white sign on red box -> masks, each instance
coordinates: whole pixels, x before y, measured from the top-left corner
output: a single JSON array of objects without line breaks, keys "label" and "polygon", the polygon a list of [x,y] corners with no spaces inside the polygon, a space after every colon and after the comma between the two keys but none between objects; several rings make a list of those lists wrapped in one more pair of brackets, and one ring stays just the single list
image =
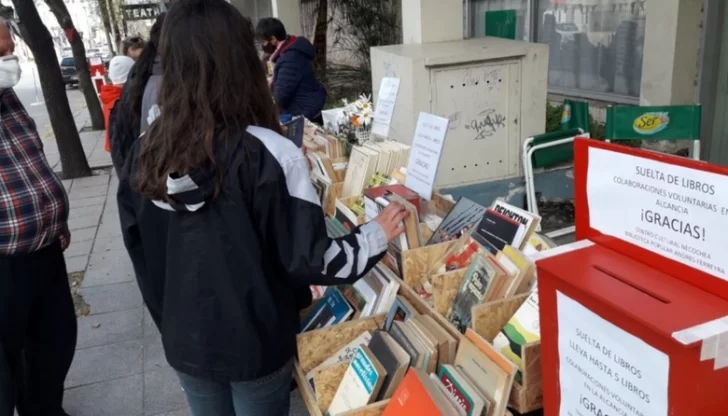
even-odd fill
[{"label": "white sign on red box", "polygon": [[372,124],[372,129],[371,133],[375,135],[387,138],[389,135],[391,122],[393,115],[398,93],[400,82],[399,78],[384,77],[381,81]]},{"label": "white sign on red box", "polygon": [[561,396],[559,416],[602,415],[649,416],[668,416],[668,404],[669,356],[604,319],[576,301],[557,291],[559,376]]},{"label": "white sign on red box", "polygon": [[728,241],[728,178],[722,175],[596,148],[589,148],[587,180],[587,193],[590,227],[603,234],[615,237],[670,259],[724,280],[728,280],[728,257],[725,253]]},{"label": "white sign on red box", "polygon": [[430,201],[433,191],[438,167],[445,138],[447,133],[449,120],[445,118],[426,113],[420,112],[410,153],[405,181],[405,186],[416,192],[425,199]]}]

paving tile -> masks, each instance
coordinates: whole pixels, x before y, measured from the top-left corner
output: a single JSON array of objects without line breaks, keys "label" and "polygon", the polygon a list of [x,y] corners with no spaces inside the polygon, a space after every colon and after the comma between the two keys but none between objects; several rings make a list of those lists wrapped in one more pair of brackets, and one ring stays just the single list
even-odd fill
[{"label": "paving tile", "polygon": [[122,238],[118,237],[111,237],[107,238],[96,238],[93,246],[92,253],[101,253],[116,250],[126,250],[124,243]]},{"label": "paving tile", "polygon": [[70,370],[65,383],[66,388],[76,387],[143,373],[143,347],[140,341],[129,341],[108,345],[77,350]]},{"label": "paving tile", "polygon": [[71,243],[67,250],[63,254],[68,258],[79,256],[87,256],[90,254],[94,241],[92,240],[87,240],[75,241],[73,231]]},{"label": "paving tile", "polygon": [[95,216],[68,218],[68,228],[71,232],[85,228],[94,227],[98,225],[101,218],[101,210],[98,210],[99,214]]},{"label": "paving tile", "polygon": [[145,338],[153,336],[160,336],[160,333],[153,320],[147,308],[145,306],[144,310],[143,321],[143,333]]},{"label": "paving tile", "polygon": [[71,234],[71,239],[72,243],[77,242],[90,240],[94,240],[96,236],[97,230],[97,226],[87,228],[74,230]]},{"label": "paving tile", "polygon": [[[117,283],[132,282],[135,278],[135,273],[130,259],[126,250],[115,250],[111,251],[98,253],[93,253],[90,257],[89,263],[83,283],[83,287],[89,287]],[[99,236],[101,236],[101,230],[99,230]]]},{"label": "paving tile", "polygon": [[169,412],[160,413],[153,416],[192,416],[192,414],[189,408],[183,408],[185,409],[181,409]]},{"label": "paving tile", "polygon": [[67,413],[76,416],[137,416],[143,413],[143,374],[139,374],[121,378],[74,388],[66,390],[64,397],[64,408]]},{"label": "paving tile", "polygon": [[146,337],[145,337],[143,342],[144,348],[144,362],[143,367],[145,372],[153,371],[171,367],[167,361],[162,343],[161,336],[158,334]]},{"label": "paving tile", "polygon": [[72,273],[81,272],[85,271],[88,263],[88,256],[79,256],[75,257],[65,258],[67,273]]},{"label": "paving tile", "polygon": [[110,175],[106,174],[99,175],[81,178],[75,179],[73,182],[73,187],[77,189],[80,188],[105,185],[108,186],[110,179]]},{"label": "paving tile", "polygon": [[97,234],[97,238],[121,237],[122,233],[120,224],[117,220],[117,222],[108,222],[99,226],[99,229]]},{"label": "paving tile", "polygon": [[78,318],[78,330],[77,347],[78,349],[104,345],[126,341],[140,339],[143,335],[142,321],[143,313],[142,307],[139,308],[82,317]]},{"label": "paving tile", "polygon": [[91,205],[73,208],[70,209],[69,214],[69,219],[74,219],[88,217],[93,217],[96,219],[97,223],[103,212],[104,208],[103,204],[96,205]]},{"label": "paving tile", "polygon": [[186,397],[180,386],[176,373],[173,369],[169,368],[155,371],[149,371],[144,373],[144,415],[154,415],[180,409],[187,406]]},{"label": "paving tile", "polygon": [[62,183],[64,187],[67,193],[71,188],[71,186],[73,181],[71,180],[62,180]]},{"label": "paving tile", "polygon": [[114,225],[121,230],[120,223],[120,219],[118,210],[106,210],[103,214],[100,219],[100,226],[110,226]]},{"label": "paving tile", "polygon": [[100,185],[98,186],[92,186],[81,188],[76,188],[72,187],[71,191],[69,193],[69,198],[73,199],[82,198],[89,198],[102,196],[106,196],[108,188],[108,185]]},{"label": "paving tile", "polygon": [[90,314],[93,315],[122,311],[139,308],[143,306],[143,299],[139,287],[135,281],[130,283],[126,283],[107,285],[86,288],[82,288],[78,291],[82,296],[84,300],[90,307]]},{"label": "paving tile", "polygon": [[87,197],[82,197],[70,198],[69,196],[71,210],[82,207],[97,205],[103,206],[105,203],[107,198],[105,194],[101,196]]},{"label": "paving tile", "polygon": [[291,393],[290,400],[290,407],[289,416],[309,416],[310,414],[307,409],[299,390],[297,389]]}]

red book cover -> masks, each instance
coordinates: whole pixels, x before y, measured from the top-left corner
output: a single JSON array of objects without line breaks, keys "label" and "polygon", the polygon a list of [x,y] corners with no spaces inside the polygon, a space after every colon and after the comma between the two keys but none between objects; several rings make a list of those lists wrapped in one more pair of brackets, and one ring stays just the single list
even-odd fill
[{"label": "red book cover", "polygon": [[396,194],[403,198],[414,205],[419,215],[421,215],[420,197],[417,193],[400,184],[388,185],[375,187],[364,190],[364,196],[374,201],[379,197],[383,197],[389,194]]},{"label": "red book cover", "polygon": [[407,415],[420,416],[441,416],[440,411],[415,371],[411,368],[393,395],[389,403],[382,414],[382,416],[403,416]]}]

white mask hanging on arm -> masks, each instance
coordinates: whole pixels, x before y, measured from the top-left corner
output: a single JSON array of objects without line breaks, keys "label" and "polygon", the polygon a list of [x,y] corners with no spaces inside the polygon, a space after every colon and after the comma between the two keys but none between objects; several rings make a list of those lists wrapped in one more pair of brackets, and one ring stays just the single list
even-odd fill
[{"label": "white mask hanging on arm", "polygon": [[13,55],[0,57],[0,90],[3,90],[15,87],[19,82],[21,74],[21,70],[17,56]]}]

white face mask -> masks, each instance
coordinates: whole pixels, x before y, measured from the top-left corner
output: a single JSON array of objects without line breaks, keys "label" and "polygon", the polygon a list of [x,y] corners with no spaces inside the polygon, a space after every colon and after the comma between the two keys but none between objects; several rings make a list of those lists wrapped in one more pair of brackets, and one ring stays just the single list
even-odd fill
[{"label": "white face mask", "polygon": [[0,89],[7,89],[15,87],[19,82],[21,74],[21,70],[18,59],[15,55],[0,57]]}]

